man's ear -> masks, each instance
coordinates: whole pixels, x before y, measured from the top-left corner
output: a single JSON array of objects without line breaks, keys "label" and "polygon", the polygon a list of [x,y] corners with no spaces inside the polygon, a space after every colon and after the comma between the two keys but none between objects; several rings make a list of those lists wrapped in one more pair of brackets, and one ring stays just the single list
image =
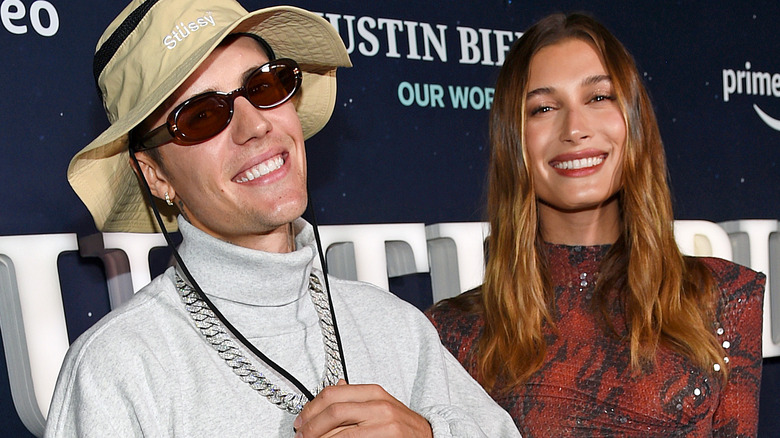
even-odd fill
[{"label": "man's ear", "polygon": [[[145,178],[153,195],[158,198],[165,199],[166,193],[170,199],[175,199],[175,191],[173,187],[170,183],[162,167],[159,163],[144,152],[136,152],[135,155],[142,173],[141,177]],[[134,166],[132,166],[135,172],[138,173],[138,169]]]}]

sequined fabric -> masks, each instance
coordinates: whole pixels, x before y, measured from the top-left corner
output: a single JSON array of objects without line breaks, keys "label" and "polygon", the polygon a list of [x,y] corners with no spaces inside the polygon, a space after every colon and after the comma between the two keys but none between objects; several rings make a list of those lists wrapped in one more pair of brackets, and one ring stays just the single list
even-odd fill
[{"label": "sequined fabric", "polygon": [[[717,281],[721,295],[713,330],[726,352],[731,375],[728,384],[724,388],[718,379],[710,377],[684,357],[663,346],[659,348],[655,367],[642,375],[634,375],[629,366],[629,344],[606,335],[601,321],[592,310],[591,301],[600,263],[609,247],[547,245],[556,299],[559,336],[545,328],[548,349],[542,368],[525,384],[506,394],[491,394],[512,416],[525,437],[594,436],[668,436],[691,437],[718,436],[728,437],[755,436],[757,431],[759,386],[761,377],[761,343],[764,276],[734,263],[712,258],[702,259]],[[483,321],[480,315],[465,313],[447,302],[427,312],[439,332],[443,343],[475,377],[473,350],[482,332]],[[624,332],[626,327],[616,300],[610,308],[618,332]]]}]

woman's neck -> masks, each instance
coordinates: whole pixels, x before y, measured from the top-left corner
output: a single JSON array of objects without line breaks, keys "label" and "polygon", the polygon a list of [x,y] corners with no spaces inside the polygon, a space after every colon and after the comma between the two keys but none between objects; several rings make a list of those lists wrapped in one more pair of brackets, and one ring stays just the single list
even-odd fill
[{"label": "woman's neck", "polygon": [[619,237],[621,230],[621,221],[618,201],[615,197],[605,203],[591,209],[575,211],[563,211],[543,203],[538,203],[540,226],[543,238],[546,242],[569,245],[597,245],[614,243]]}]

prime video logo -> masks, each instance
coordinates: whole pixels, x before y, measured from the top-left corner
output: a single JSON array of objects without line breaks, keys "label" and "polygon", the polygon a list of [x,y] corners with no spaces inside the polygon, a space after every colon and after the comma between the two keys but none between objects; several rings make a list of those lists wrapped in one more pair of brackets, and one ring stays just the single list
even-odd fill
[{"label": "prime video logo", "polygon": [[[745,62],[745,71],[729,69],[722,70],[723,88],[723,101],[727,103],[733,94],[739,95],[743,94],[748,95],[780,97],[780,73],[776,73],[772,74],[764,72],[757,72],[751,71],[751,62]],[[780,131],[780,120],[774,118],[770,116],[755,104],[753,104],[753,108],[761,119],[771,128]]]}]

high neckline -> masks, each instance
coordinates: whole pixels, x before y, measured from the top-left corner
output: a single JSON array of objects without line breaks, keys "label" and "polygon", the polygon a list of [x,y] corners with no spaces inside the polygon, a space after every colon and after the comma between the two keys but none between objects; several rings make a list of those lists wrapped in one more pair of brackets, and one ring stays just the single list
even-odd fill
[{"label": "high neckline", "polygon": [[179,248],[179,252],[188,269],[202,289],[207,295],[234,302],[260,306],[283,306],[296,301],[307,293],[308,279],[316,252],[312,228],[305,220],[299,218],[293,224],[295,234],[296,250],[288,253],[272,253],[241,247],[218,239],[202,231],[180,217],[179,221],[183,242]]},{"label": "high neckline", "polygon": [[612,245],[608,244],[596,245],[570,245],[549,243],[545,243],[552,284],[576,286],[583,284],[588,285],[593,283],[598,275],[601,263]]},{"label": "high neckline", "polygon": [[544,242],[544,244],[547,248],[559,250],[572,251],[578,252],[587,251],[601,251],[605,252],[614,244],[607,244],[585,245],[573,245],[556,243],[548,242]]}]

